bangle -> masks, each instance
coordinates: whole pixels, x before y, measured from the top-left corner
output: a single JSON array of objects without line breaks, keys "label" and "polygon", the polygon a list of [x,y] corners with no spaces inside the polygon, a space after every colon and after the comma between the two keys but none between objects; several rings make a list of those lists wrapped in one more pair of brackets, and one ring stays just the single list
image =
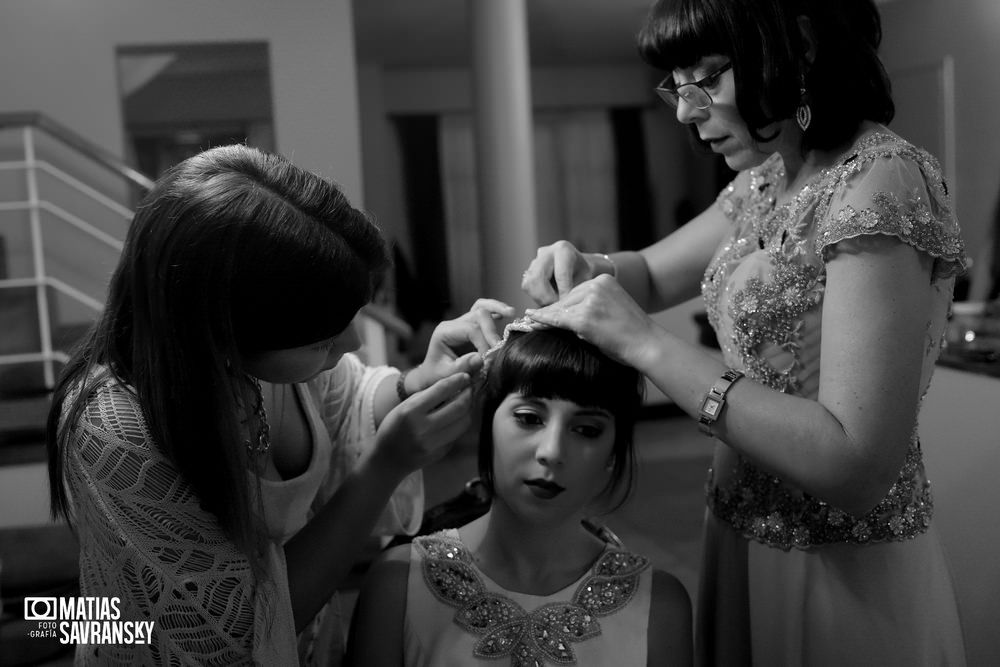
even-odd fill
[{"label": "bangle", "polygon": [[726,395],[735,383],[745,375],[741,372],[729,368],[711,388],[703,399],[699,411],[698,418],[699,428],[702,433],[709,436],[713,435],[711,428],[718,419],[726,403]]},{"label": "bangle", "polygon": [[398,376],[396,383],[396,391],[400,402],[405,401],[410,396],[406,390],[405,385],[405,380],[410,370],[406,370],[401,372]]},{"label": "bangle", "polygon": [[613,278],[617,278],[617,274],[618,272],[616,263],[611,258],[608,254],[602,253],[599,255],[609,264],[611,269],[610,274]]}]

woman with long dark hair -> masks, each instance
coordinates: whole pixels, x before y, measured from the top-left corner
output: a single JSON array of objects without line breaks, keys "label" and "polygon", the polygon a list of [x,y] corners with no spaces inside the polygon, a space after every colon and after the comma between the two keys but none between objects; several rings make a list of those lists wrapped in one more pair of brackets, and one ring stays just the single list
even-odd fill
[{"label": "woman with long dark hair", "polygon": [[[68,517],[80,537],[81,595],[120,598],[121,620],[154,622],[149,643],[126,646],[79,645],[78,660],[83,664],[298,665],[297,634],[310,625],[344,578],[381,514],[388,527],[408,531],[422,508],[422,486],[413,473],[442,454],[469,423],[469,374],[479,372],[478,353],[458,357],[452,350],[471,341],[484,348],[497,337],[490,314],[507,312],[500,302],[481,302],[467,315],[437,327],[424,363],[408,373],[365,365],[353,352],[360,345],[352,319],[373,296],[389,259],[379,229],[332,184],[278,156],[236,144],[204,151],[169,170],[139,205],[110,285],[106,308],[67,366],[56,389],[48,426],[53,513]],[[303,651],[320,663],[329,660],[308,640]]]}]

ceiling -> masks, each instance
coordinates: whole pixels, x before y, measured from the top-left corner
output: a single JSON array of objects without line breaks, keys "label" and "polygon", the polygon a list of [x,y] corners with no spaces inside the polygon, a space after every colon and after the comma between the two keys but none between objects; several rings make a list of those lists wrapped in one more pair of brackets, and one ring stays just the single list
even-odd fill
[{"label": "ceiling", "polygon": [[[465,67],[471,64],[468,46],[470,6],[474,2],[491,2],[504,0],[353,0],[357,58],[360,64],[378,63],[388,68],[416,68]],[[652,0],[526,0],[530,63],[535,67],[639,62],[635,47],[635,38]]]},{"label": "ceiling", "polygon": [[[477,2],[497,2],[506,0],[353,0],[357,58],[360,64],[377,63],[389,68],[467,67],[471,64],[468,46],[470,4]],[[653,0],[525,0],[529,39],[529,56],[531,65],[537,67],[627,63],[639,63],[634,40]],[[876,0],[876,4],[884,4],[898,0]]]}]

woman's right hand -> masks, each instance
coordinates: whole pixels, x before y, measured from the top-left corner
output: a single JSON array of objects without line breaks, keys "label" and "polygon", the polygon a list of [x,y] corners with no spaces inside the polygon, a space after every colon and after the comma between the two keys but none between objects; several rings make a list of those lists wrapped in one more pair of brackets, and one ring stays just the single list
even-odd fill
[{"label": "woman's right hand", "polygon": [[588,256],[582,253],[569,241],[562,240],[538,249],[536,257],[529,265],[522,275],[522,289],[540,306],[551,304],[569,292],[574,286],[595,276],[597,272],[593,264],[588,260]]},{"label": "woman's right hand", "polygon": [[375,464],[404,476],[439,459],[471,424],[473,410],[471,382],[468,373],[460,372],[441,379],[430,386],[414,394],[388,412],[376,432],[376,443],[371,455]]}]

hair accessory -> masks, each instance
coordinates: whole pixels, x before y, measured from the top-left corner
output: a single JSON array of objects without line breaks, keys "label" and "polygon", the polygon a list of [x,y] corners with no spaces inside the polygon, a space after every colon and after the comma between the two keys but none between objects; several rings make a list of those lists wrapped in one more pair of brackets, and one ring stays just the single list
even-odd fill
[{"label": "hair accessory", "polygon": [[805,99],[806,95],[806,90],[803,86],[800,90],[800,103],[796,110],[796,121],[798,125],[803,132],[807,130],[811,123],[811,118],[812,114],[811,109]]},{"label": "hair accessory", "polygon": [[396,391],[400,402],[404,401],[411,395],[406,391],[405,384],[405,380],[410,370],[405,370],[398,375],[396,383]]},{"label": "hair accessory", "polygon": [[713,435],[711,428],[718,419],[726,403],[726,395],[732,387],[740,378],[744,377],[744,373],[729,368],[711,388],[702,400],[698,416],[699,428],[702,433],[709,436]]},{"label": "hair accessory", "polygon": [[500,340],[485,352],[482,354],[483,364],[481,375],[485,378],[489,363],[497,351],[505,345],[512,332],[521,332],[525,333],[537,330],[552,328],[551,326],[534,320],[527,316],[523,316],[506,325],[502,336]]},{"label": "hair accessory", "polygon": [[616,263],[611,258],[608,254],[602,253],[600,255],[609,265],[611,269],[611,273],[610,274],[612,277],[617,279],[618,272],[618,268]]},{"label": "hair accessory", "polygon": [[250,376],[249,378],[255,390],[256,399],[255,397],[254,415],[257,419],[259,427],[256,443],[251,443],[251,439],[245,439],[244,442],[250,456],[263,455],[267,453],[271,445],[270,434],[270,427],[264,406],[262,391],[259,379]]}]

